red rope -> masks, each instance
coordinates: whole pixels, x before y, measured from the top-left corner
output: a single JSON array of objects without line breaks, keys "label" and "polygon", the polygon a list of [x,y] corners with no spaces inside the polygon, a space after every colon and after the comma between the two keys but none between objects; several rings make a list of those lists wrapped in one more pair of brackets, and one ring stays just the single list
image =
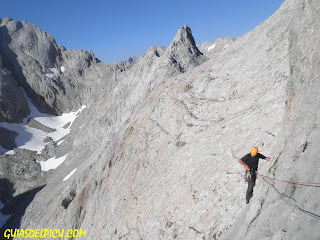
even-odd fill
[{"label": "red rope", "polygon": [[262,175],[261,174],[257,172],[257,174],[264,178],[265,178],[276,181],[291,183],[298,184],[313,185],[320,185],[320,183],[303,182],[290,181],[282,180],[274,178],[269,177]]}]

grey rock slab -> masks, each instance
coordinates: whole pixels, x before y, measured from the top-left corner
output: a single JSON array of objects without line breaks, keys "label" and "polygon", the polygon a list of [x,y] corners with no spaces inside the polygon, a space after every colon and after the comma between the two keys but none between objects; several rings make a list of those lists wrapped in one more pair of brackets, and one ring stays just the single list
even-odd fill
[{"label": "grey rock slab", "polygon": [[26,91],[41,111],[57,113],[53,105],[56,98],[52,95],[56,95],[55,88],[60,94],[63,87],[59,82],[53,81],[45,75],[49,68],[55,68],[56,59],[60,53],[52,36],[40,30],[40,28],[36,26],[26,22],[15,21],[9,18],[6,18],[1,20],[0,31],[1,38],[0,43],[0,48],[2,55],[4,66],[10,70],[11,70],[20,85],[24,87]]},{"label": "grey rock slab", "polygon": [[11,215],[4,226],[0,228],[0,233],[2,236],[6,228],[19,228],[21,219],[27,206],[32,200],[34,196],[45,184],[43,171],[41,172],[39,164],[36,163],[35,159],[37,158],[35,152],[33,152],[26,150],[15,149],[15,155],[0,155],[0,201],[5,204],[3,209],[1,210],[4,215]]},{"label": "grey rock slab", "polygon": [[28,150],[15,149],[15,155],[10,155],[0,154],[0,170],[1,178],[5,178],[13,184],[12,190],[14,191],[10,193],[10,197],[15,197],[33,188],[44,184],[44,176],[45,174],[41,171],[40,166],[36,161],[36,153]]},{"label": "grey rock slab", "polygon": [[[9,18],[1,19],[0,30],[0,50],[2,57],[4,67],[10,70],[17,80],[19,85],[23,87],[41,113],[58,114],[78,109],[83,104],[88,104],[86,100],[90,98],[87,95],[88,91],[96,91],[99,87],[93,88],[84,83],[89,82],[95,86],[105,77],[104,73],[109,71],[112,67],[108,65],[100,64],[99,72],[94,75],[90,78],[86,78],[86,70],[94,68],[93,65],[98,62],[91,51],[75,50],[60,50],[56,44],[55,39],[49,34],[43,31],[38,27],[32,24],[25,22],[16,21]],[[97,71],[96,67],[92,72]]]},{"label": "grey rock slab", "polygon": [[186,25],[181,27],[178,32],[169,46],[166,50],[165,54],[166,58],[170,61],[171,64],[177,65],[181,72],[185,72],[190,65],[194,65],[195,66],[199,65],[208,59],[201,53],[197,47],[190,28]]},{"label": "grey rock slab", "polygon": [[[320,34],[319,21],[320,1],[285,1],[285,5],[294,4],[293,18],[290,27],[289,45],[290,63],[290,75],[286,90],[287,94],[285,115],[282,127],[273,150],[276,160],[271,168],[266,170],[270,177],[274,177],[283,180],[303,182],[319,182],[319,173],[318,148],[315,146],[319,144],[319,110],[320,104],[318,91],[320,87],[319,82],[320,69],[319,40]],[[319,193],[316,187],[286,183],[276,182],[275,187],[277,191],[265,182],[256,192],[264,197],[254,200],[247,217],[238,228],[232,230],[226,239],[308,239],[315,240],[320,238],[319,227],[320,210],[318,206]]]},{"label": "grey rock slab", "polygon": [[27,126],[33,128],[38,129],[44,132],[48,133],[56,131],[56,130],[46,126],[40,123],[34,119],[30,118],[27,123]]}]

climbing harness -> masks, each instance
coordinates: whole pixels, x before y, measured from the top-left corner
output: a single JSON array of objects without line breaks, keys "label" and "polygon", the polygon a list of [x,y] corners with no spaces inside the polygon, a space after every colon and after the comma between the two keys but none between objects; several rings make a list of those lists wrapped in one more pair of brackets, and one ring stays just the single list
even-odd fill
[{"label": "climbing harness", "polygon": [[244,178],[245,182],[249,182],[247,181],[251,180],[252,176],[250,172],[251,171],[245,170]]},{"label": "climbing harness", "polygon": [[253,175],[254,177],[254,172],[250,170],[251,171],[246,170],[244,174],[244,181],[247,182],[252,179]]}]

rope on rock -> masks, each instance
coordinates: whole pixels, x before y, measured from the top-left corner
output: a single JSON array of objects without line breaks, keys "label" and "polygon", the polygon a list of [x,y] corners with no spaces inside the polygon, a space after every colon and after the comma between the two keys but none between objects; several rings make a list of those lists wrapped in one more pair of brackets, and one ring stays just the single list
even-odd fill
[{"label": "rope on rock", "polygon": [[[258,173],[258,175],[260,175],[262,179],[272,187],[283,200],[293,207],[306,214],[316,218],[319,219],[320,219],[320,215],[315,214],[309,211],[303,209],[296,204],[297,201],[293,198],[288,196],[283,193],[282,193],[277,189],[274,186],[274,184],[266,180],[266,178],[269,179],[285,182],[287,182],[297,184],[306,184],[306,183],[302,183],[298,182],[288,181],[280,180],[268,177],[265,176]],[[286,198],[293,199],[291,200],[295,201],[295,204],[292,203],[287,200]],[[309,184],[320,184],[320,183],[307,183]]]},{"label": "rope on rock", "polygon": [[257,172],[257,174],[261,176],[263,178],[269,179],[275,181],[290,183],[304,185],[320,185],[320,183],[304,182],[291,181],[283,180],[278,179],[269,177],[262,175],[261,174]]}]

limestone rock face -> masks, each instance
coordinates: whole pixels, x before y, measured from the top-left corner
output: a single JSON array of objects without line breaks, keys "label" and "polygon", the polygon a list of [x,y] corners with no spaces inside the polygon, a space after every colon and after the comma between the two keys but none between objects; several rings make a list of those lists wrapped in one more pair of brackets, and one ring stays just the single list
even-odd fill
[{"label": "limestone rock face", "polygon": [[[318,160],[318,147],[320,140],[319,116],[320,101],[319,97],[320,81],[320,41],[320,1],[302,1],[296,0],[294,4],[294,10],[293,19],[290,25],[290,45],[289,49],[290,59],[290,76],[287,86],[286,108],[283,126],[273,150],[275,161],[267,174],[271,177],[283,180],[303,182],[319,182],[319,172],[320,164]],[[318,205],[319,193],[316,187],[278,182],[274,183],[278,193],[266,182],[261,180],[263,184],[258,186],[256,195],[260,197],[253,198],[252,206],[246,208],[226,239],[306,239],[315,240],[320,238],[319,227],[320,209]]]},{"label": "limestone rock face", "polygon": [[60,53],[52,36],[42,31],[37,27],[29,23],[16,21],[9,18],[0,19],[0,34],[1,38],[0,43],[0,51],[2,55],[4,66],[12,72],[20,85],[24,87],[26,91],[41,111],[57,113],[55,106],[56,98],[63,94],[63,88],[62,84],[49,78],[44,74],[49,73],[49,68],[55,68],[56,59]]},{"label": "limestone rock face", "polygon": [[[137,58],[133,57],[124,62],[112,64],[103,64],[96,59],[91,51],[75,50],[68,50],[61,46],[61,49],[58,48],[53,37],[30,23],[15,21],[9,18],[1,19],[0,32],[1,39],[0,44],[0,52],[2,55],[4,66],[11,70],[13,74],[18,80],[19,85],[23,86],[29,96],[40,111],[53,114],[59,114],[77,109],[82,105],[92,105],[100,95],[111,91],[119,80],[121,73],[131,68],[138,62]],[[166,57],[163,57],[155,63],[149,62],[154,69],[163,68],[158,72],[166,71],[168,76],[184,72],[191,67],[197,66],[206,60],[198,50],[193,39],[190,28],[185,26],[178,32],[171,45],[166,51],[164,47],[159,47],[156,56],[159,57],[166,53]],[[148,67],[143,70],[147,71]]]},{"label": "limestone rock face", "polygon": [[[237,160],[248,153],[252,145],[258,146],[262,154],[271,157],[272,162],[260,162],[259,172],[282,179],[316,182],[319,166],[317,147],[319,140],[319,53],[319,1],[295,1],[287,0],[273,16],[250,32],[230,42],[229,46],[215,52],[211,59],[203,55],[197,46],[188,26],[182,26],[168,48],[151,46],[145,55],[132,61],[110,64],[104,64],[98,61],[90,51],[70,50],[61,47],[53,61],[56,70],[50,69],[44,75],[62,85],[68,100],[58,97],[52,105],[56,111],[84,103],[88,105],[71,126],[70,132],[60,143],[52,141],[40,155],[19,149],[13,156],[1,155],[0,175],[5,174],[5,180],[0,179],[0,201],[6,201],[5,212],[17,214],[8,221],[4,227],[12,227],[18,220],[20,228],[37,228],[57,229],[80,228],[85,229],[87,239],[300,239],[318,239],[319,220],[311,218],[310,213],[317,213],[318,194],[314,193],[314,188],[276,183],[275,187],[294,200],[294,204],[310,212],[307,216],[282,199],[268,183],[259,178],[250,205],[245,204],[246,185],[242,177],[243,169]],[[37,161],[49,156],[63,156],[67,153],[66,159],[59,167],[43,174]],[[7,209],[22,201],[15,198],[36,186],[36,192],[28,192],[28,199],[32,200],[26,209],[20,222],[18,211]],[[4,67],[10,66],[5,49],[1,44],[1,51]],[[36,122],[30,122],[30,126],[50,131]],[[2,20],[2,27],[13,20]],[[9,180],[16,185],[10,188]],[[202,46],[210,48],[208,42]],[[296,154],[295,162],[291,157]],[[45,182],[45,187],[38,189]]]},{"label": "limestone rock face", "polygon": [[25,99],[15,79],[7,70],[2,68],[0,71],[0,122],[4,122],[4,121],[13,123],[14,122],[22,122],[23,118],[27,116],[29,112],[29,110]]},{"label": "limestone rock face", "polygon": [[[98,62],[91,51],[73,50],[59,49],[56,44],[55,39],[49,34],[43,31],[38,27],[29,23],[16,21],[9,18],[0,19],[0,52],[2,56],[3,66],[10,70],[20,86],[24,88],[26,92],[36,106],[41,112],[53,114],[59,114],[73,110],[78,109],[82,104],[89,105],[88,99],[94,99],[94,96],[88,98],[88,92],[95,92],[95,96],[100,94],[96,93],[99,83],[106,80],[112,73],[113,65],[106,65]],[[89,71],[91,77],[87,77]]]},{"label": "limestone rock face", "polygon": [[[222,238],[233,224],[239,212],[245,205],[245,195],[246,185],[242,178],[243,169],[237,160],[247,153],[252,145],[257,145],[263,154],[273,157],[271,149],[280,130],[285,108],[285,88],[289,74],[288,40],[290,19],[292,15],[292,3],[288,1],[270,18],[252,31],[236,40],[212,59],[208,60],[198,50],[187,26],[181,29],[167,49],[152,46],[129,70],[116,72],[107,86],[97,99],[77,120],[64,142],[71,144],[67,160],[47,177],[47,184],[36,196],[26,210],[21,226],[31,228],[78,228],[87,229],[87,237],[91,239],[173,239]],[[76,172],[66,181],[62,180],[76,168]],[[260,169],[270,168],[271,163],[265,162]]]},{"label": "limestone rock face", "polygon": [[[8,155],[0,154],[0,201],[4,204],[4,208],[1,209],[1,215],[12,215],[7,221],[5,225],[0,228],[0,235],[3,236],[4,232],[7,228],[19,228],[21,219],[25,209],[32,200],[35,195],[45,184],[45,174],[41,172],[39,164],[35,160],[37,159],[36,152],[32,152],[27,150],[23,150],[15,149],[15,155]],[[4,132],[0,127],[0,135]]]},{"label": "limestone rock face", "polygon": [[[77,151],[82,156],[77,160],[86,164],[92,164],[85,158],[97,151],[97,147],[104,145],[115,146],[121,137],[122,132],[128,130],[131,114],[140,108],[152,90],[167,78],[182,73],[178,60],[173,64],[169,62],[165,54],[167,49],[163,47],[151,47],[147,54],[138,59],[132,58],[125,62],[110,64],[104,64],[95,58],[92,52],[79,50],[68,50],[61,46],[61,53],[55,63],[56,68],[49,68],[45,76],[63,85],[65,94],[74,107],[81,103],[88,104],[88,109],[92,109],[77,120],[83,124],[72,126],[72,132],[66,137],[64,144],[60,145],[56,142],[50,142],[40,155],[31,155],[34,161],[44,160],[57,154],[63,156],[71,151],[73,146],[77,146]],[[33,175],[38,175],[40,179],[30,177],[30,169],[24,169],[20,172],[14,172],[6,178],[5,185],[13,184],[12,188],[23,190],[33,195],[32,187],[38,189],[44,174],[40,174],[38,168],[33,170]],[[183,71],[188,71],[200,64],[202,55],[197,56],[197,52],[187,52],[184,48],[192,47],[196,50],[195,42],[192,46],[188,43],[180,46],[180,50],[186,52],[185,58],[195,61],[183,63]],[[35,128],[43,132],[52,132],[53,130],[30,118],[28,127]],[[73,199],[74,195],[73,189],[63,200],[61,206],[66,210]],[[83,127],[80,131],[80,126],[85,125],[92,120],[93,125],[89,127],[93,133],[85,137],[76,135],[80,132],[87,134]],[[58,110],[65,109],[63,99],[58,100],[59,95],[57,92],[54,109]],[[46,180],[51,183],[60,181],[54,170],[54,174],[48,174]],[[8,198],[3,201],[21,205],[24,201]],[[10,218],[5,227],[12,227],[18,218],[14,216],[14,220]],[[4,155],[0,159],[9,166],[10,156]],[[22,208],[18,207],[5,212],[10,214]],[[25,159],[29,159],[29,151],[24,151]],[[17,177],[27,184],[21,184]],[[14,156],[22,156],[19,151]],[[88,143],[83,145],[85,138]],[[76,162],[68,166],[75,166]],[[62,164],[62,169],[67,170]],[[172,47],[170,51],[176,51]],[[9,179],[10,184],[6,183]],[[188,35],[189,38],[194,38]]]}]

